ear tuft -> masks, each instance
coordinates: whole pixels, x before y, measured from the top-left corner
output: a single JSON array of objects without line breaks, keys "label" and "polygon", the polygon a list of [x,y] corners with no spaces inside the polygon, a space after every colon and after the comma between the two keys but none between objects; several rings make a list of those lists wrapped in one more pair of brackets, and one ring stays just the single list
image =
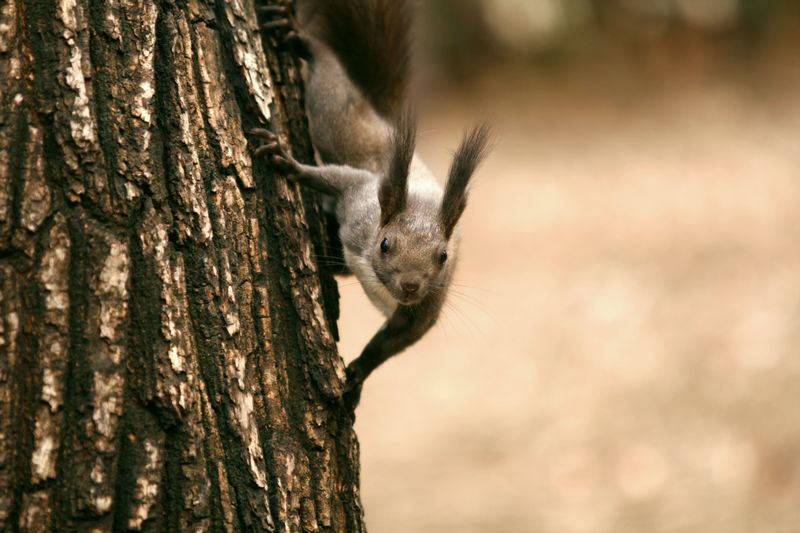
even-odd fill
[{"label": "ear tuft", "polygon": [[392,153],[388,173],[383,179],[379,188],[379,201],[381,209],[381,225],[385,225],[395,216],[405,208],[408,190],[408,182],[410,165],[414,155],[416,138],[416,125],[415,114],[410,109],[401,114],[394,131],[392,138]]},{"label": "ear tuft", "polygon": [[465,134],[455,154],[450,169],[441,208],[441,221],[447,238],[449,239],[466,206],[467,196],[467,188],[471,178],[477,168],[489,152],[490,127],[484,123],[474,127]]}]

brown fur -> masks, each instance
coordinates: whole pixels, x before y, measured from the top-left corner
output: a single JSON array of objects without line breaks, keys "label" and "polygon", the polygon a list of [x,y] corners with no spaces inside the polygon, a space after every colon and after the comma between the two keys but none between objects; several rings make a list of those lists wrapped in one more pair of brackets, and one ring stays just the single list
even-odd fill
[{"label": "brown fur", "polygon": [[474,172],[488,153],[489,128],[485,123],[467,132],[455,154],[451,165],[442,203],[441,218],[445,233],[448,238],[452,233],[466,206],[467,196],[467,187]]},{"label": "brown fur", "polygon": [[405,208],[408,194],[408,182],[410,165],[414,155],[416,134],[415,121],[412,112],[403,112],[392,136],[392,152],[388,174],[383,177],[379,190],[379,201],[381,209],[381,224],[385,225],[395,216]]},{"label": "brown fur", "polygon": [[319,35],[336,54],[352,81],[361,89],[376,111],[391,122],[398,120],[405,104],[408,86],[411,56],[409,37],[412,23],[411,8],[407,0],[317,0],[316,5],[315,21],[319,21]]}]

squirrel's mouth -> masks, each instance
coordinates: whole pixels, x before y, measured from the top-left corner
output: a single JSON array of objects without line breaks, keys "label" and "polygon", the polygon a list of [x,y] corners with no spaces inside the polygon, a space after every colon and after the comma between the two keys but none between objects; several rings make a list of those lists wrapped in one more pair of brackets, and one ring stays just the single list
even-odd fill
[{"label": "squirrel's mouth", "polygon": [[411,296],[404,294],[396,297],[397,301],[402,305],[413,305],[418,303],[424,298],[424,294],[415,294]]},{"label": "squirrel's mouth", "polygon": [[420,303],[428,292],[424,286],[414,293],[409,293],[402,290],[397,287],[395,282],[391,279],[384,280],[379,274],[378,278],[393,300],[395,300],[398,304],[408,306]]}]

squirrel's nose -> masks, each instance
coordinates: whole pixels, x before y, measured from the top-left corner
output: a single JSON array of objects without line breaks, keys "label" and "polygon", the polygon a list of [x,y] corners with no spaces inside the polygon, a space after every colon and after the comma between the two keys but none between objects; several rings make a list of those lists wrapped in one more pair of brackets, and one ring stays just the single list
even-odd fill
[{"label": "squirrel's nose", "polygon": [[421,285],[417,282],[401,282],[401,289],[407,294],[412,294],[418,291]]}]

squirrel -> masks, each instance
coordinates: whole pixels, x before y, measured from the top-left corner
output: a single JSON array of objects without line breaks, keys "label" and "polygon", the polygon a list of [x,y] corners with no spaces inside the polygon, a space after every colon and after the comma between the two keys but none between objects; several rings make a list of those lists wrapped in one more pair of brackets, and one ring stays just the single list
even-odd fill
[{"label": "squirrel", "polygon": [[347,267],[355,275],[372,303],[388,318],[346,371],[346,396],[355,409],[365,380],[379,365],[418,341],[437,322],[453,277],[459,239],[458,222],[466,206],[470,179],[488,152],[489,129],[484,123],[467,131],[454,155],[443,189],[416,153],[416,121],[407,97],[411,67],[410,36],[412,13],[407,0],[319,0],[313,4],[314,23],[310,29],[300,29],[288,5],[267,5],[258,10],[269,19],[262,27],[276,34],[305,61],[306,104],[311,140],[322,162],[319,167],[298,163],[272,132],[257,128],[250,133],[265,143],[255,149],[255,156],[266,156],[273,166],[287,174],[288,178],[334,198],[340,238]]}]

